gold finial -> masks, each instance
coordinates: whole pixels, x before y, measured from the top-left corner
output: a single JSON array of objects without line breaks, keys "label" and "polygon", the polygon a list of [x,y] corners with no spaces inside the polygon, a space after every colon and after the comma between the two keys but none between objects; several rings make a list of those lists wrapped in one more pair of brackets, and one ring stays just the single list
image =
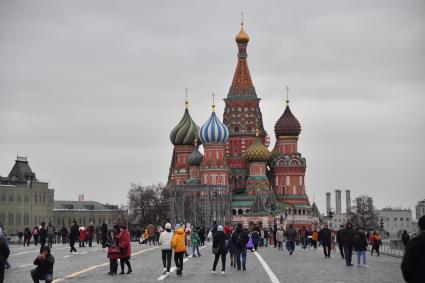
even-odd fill
[{"label": "gold finial", "polygon": [[188,90],[189,89],[185,88],[185,109],[188,109],[188,102],[189,104],[188,99]]},{"label": "gold finial", "polygon": [[212,95],[212,101],[213,99],[212,108],[212,112],[215,112],[215,93],[210,94]]},{"label": "gold finial", "polygon": [[286,90],[286,104],[288,107],[289,103],[289,88],[287,85]]},{"label": "gold finial", "polygon": [[256,131],[256,137],[259,137],[259,130],[257,126]]},{"label": "gold finial", "polygon": [[244,14],[245,13],[241,12],[241,25],[243,25],[244,19]]},{"label": "gold finial", "polygon": [[195,127],[195,134],[194,143],[196,147],[198,144],[198,130],[196,126]]}]

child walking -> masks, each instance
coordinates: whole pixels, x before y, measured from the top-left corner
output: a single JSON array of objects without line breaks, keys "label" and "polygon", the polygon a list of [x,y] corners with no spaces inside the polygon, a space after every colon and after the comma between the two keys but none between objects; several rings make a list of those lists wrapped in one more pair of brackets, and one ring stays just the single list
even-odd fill
[{"label": "child walking", "polygon": [[195,249],[199,258],[201,255],[199,251],[199,246],[200,240],[199,233],[198,229],[194,229],[192,232],[191,237],[192,249],[192,253],[193,257],[196,257]]}]

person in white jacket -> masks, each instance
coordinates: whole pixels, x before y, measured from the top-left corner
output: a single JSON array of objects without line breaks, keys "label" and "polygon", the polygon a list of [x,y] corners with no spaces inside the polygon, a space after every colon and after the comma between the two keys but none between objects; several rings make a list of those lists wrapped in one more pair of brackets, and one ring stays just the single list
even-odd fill
[{"label": "person in white jacket", "polygon": [[163,274],[169,274],[170,272],[171,265],[172,251],[172,247],[171,242],[173,238],[174,234],[171,229],[171,225],[172,224],[168,223],[165,226],[165,231],[163,231],[160,235],[159,239],[159,243],[162,247],[162,258],[164,270],[163,269]]}]

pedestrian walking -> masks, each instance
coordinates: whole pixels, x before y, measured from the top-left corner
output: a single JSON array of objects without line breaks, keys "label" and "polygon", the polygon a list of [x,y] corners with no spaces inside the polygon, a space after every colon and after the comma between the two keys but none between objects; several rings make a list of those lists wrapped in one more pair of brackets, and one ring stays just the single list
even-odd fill
[{"label": "pedestrian walking", "polygon": [[18,239],[18,245],[22,244],[23,233],[24,232],[20,231],[17,233]]},{"label": "pedestrian walking", "polygon": [[212,250],[215,257],[212,270],[212,273],[215,273],[216,271],[217,264],[220,257],[221,257],[222,266],[222,270],[221,274],[224,275],[225,273],[226,260],[226,256],[228,251],[228,245],[227,247],[228,239],[229,241],[228,235],[225,234],[223,230],[223,226],[219,225],[213,239],[213,245]]},{"label": "pedestrian walking", "polygon": [[404,230],[402,235],[401,240],[406,251],[407,247],[407,246],[410,241],[410,237],[406,230]]},{"label": "pedestrian walking", "polygon": [[86,230],[84,226],[82,224],[79,229],[79,247],[85,247],[86,234]]},{"label": "pedestrian walking", "polygon": [[65,245],[68,241],[68,236],[69,234],[68,229],[64,223],[63,225],[60,232],[62,240],[62,244]]},{"label": "pedestrian walking", "polygon": [[286,230],[284,234],[286,238],[286,247],[289,252],[290,255],[292,255],[295,249],[295,241],[298,233],[297,232],[293,227],[292,224],[290,224],[288,229]]},{"label": "pedestrian walking", "polygon": [[39,230],[40,243],[41,247],[45,246],[47,238],[47,231],[45,226],[45,222],[42,222],[41,224],[41,228]]},{"label": "pedestrian walking", "polygon": [[54,238],[55,230],[51,222],[49,222],[47,228],[48,245],[51,249],[52,247]]},{"label": "pedestrian walking", "polygon": [[92,244],[95,232],[95,228],[93,224],[94,223],[90,223],[87,229],[87,238],[89,247],[92,247]]},{"label": "pedestrian walking", "polygon": [[313,249],[317,249],[317,242],[319,238],[319,234],[315,228],[313,232],[312,231],[311,240],[311,245],[315,248]]},{"label": "pedestrian walking", "polygon": [[34,240],[34,245],[37,246],[39,242],[39,227],[37,226],[36,225],[33,229],[32,233]]},{"label": "pedestrian walking", "polygon": [[77,224],[75,220],[74,220],[70,228],[69,239],[70,249],[70,253],[77,252],[76,247],[75,249],[75,244],[78,239],[79,235],[79,229]]},{"label": "pedestrian walking", "polygon": [[370,236],[369,242],[371,245],[372,246],[371,251],[371,255],[373,255],[373,252],[376,251],[378,257],[379,255],[380,257],[380,245],[382,244],[381,237],[378,232],[375,231],[374,230]]},{"label": "pedestrian walking", "polygon": [[419,235],[411,240],[407,245],[407,248],[402,261],[401,268],[403,276],[406,282],[413,283],[425,282],[425,271],[424,273],[425,259],[425,215],[420,217],[418,222],[419,230]]},{"label": "pedestrian walking", "polygon": [[[354,249],[356,251],[357,255],[357,261],[358,267],[368,267],[366,264],[366,253],[368,244],[365,232],[358,228],[355,236]],[[361,263],[361,258],[363,263],[362,265]]]},{"label": "pedestrian walking", "polygon": [[347,222],[346,227],[343,231],[342,235],[343,239],[344,247],[344,254],[346,262],[346,266],[353,266],[352,261],[352,256],[354,243],[355,237],[355,232],[352,228],[352,224],[349,222]]},{"label": "pedestrian walking", "polygon": [[191,234],[191,238],[190,241],[192,245],[192,253],[193,257],[196,257],[196,253],[197,254],[199,258],[201,255],[199,251],[199,247],[200,239],[197,229],[194,229]]},{"label": "pedestrian walking", "polygon": [[26,227],[24,230],[24,241],[23,245],[25,248],[25,245],[28,246],[30,245],[30,241],[32,236],[32,234],[29,228],[30,227]]},{"label": "pedestrian walking", "polygon": [[323,228],[320,231],[319,235],[319,239],[323,248],[325,258],[330,258],[331,246],[332,238],[331,240],[332,235],[331,231],[328,226],[328,224],[325,224]]},{"label": "pedestrian walking", "polygon": [[7,239],[4,237],[3,232],[0,235],[0,283],[3,283],[4,279],[4,275],[6,262],[10,254],[10,250],[7,243]]},{"label": "pedestrian walking", "polygon": [[43,246],[40,248],[40,252],[36,259],[35,258],[34,265],[38,266],[35,269],[31,270],[31,276],[33,280],[33,282],[37,283],[40,281],[38,280],[43,280],[47,283],[49,283],[53,281],[53,268],[55,261],[54,257],[51,255],[51,251],[49,247],[47,246]]},{"label": "pedestrian walking", "polygon": [[183,267],[183,257],[186,251],[185,236],[185,232],[184,228],[177,224],[175,228],[175,233],[172,240],[172,247],[174,250],[174,259],[176,267],[176,274],[178,275],[182,275]]},{"label": "pedestrian walking", "polygon": [[[236,248],[236,258],[237,270],[241,270],[241,265],[244,271],[245,269],[246,271],[247,251],[246,246],[249,240],[248,231],[243,229],[242,224],[238,223],[235,231],[232,235],[232,239],[231,239]],[[242,256],[242,260],[241,262],[241,258]]]},{"label": "pedestrian walking", "polygon": [[165,229],[161,234],[159,238],[159,244],[161,245],[162,251],[163,272],[163,274],[169,274],[170,272],[171,267],[172,249],[172,241],[174,234],[171,229],[171,225],[172,224],[168,223],[165,225]]},{"label": "pedestrian walking", "polygon": [[108,246],[107,255],[110,261],[110,270],[108,274],[111,275],[115,275],[117,274],[118,266],[118,260],[120,257],[120,250],[118,240],[118,238],[115,230],[110,230],[108,233],[108,239],[106,243],[104,244]]},{"label": "pedestrian walking", "polygon": [[129,232],[126,225],[121,225],[120,228],[120,233],[118,237],[120,252],[120,262],[121,270],[120,274],[124,274],[124,264],[127,265],[128,271],[127,269],[127,273],[129,276],[132,272],[132,268],[130,263],[131,251],[130,233]]},{"label": "pedestrian walking", "polygon": [[276,239],[278,250],[283,250],[283,246],[282,246],[284,238],[284,232],[282,227],[280,227],[276,232]]},{"label": "pedestrian walking", "polygon": [[340,229],[337,231],[336,236],[336,240],[338,244],[338,246],[342,259],[344,259],[344,244],[343,237],[344,225],[340,225]]},{"label": "pedestrian walking", "polygon": [[[108,227],[106,223],[104,223],[106,222],[102,223],[100,230],[101,231],[102,243],[102,248],[105,248],[105,244],[107,240],[108,234],[107,236],[108,232]],[[118,234],[117,231],[116,233]]]},{"label": "pedestrian walking", "polygon": [[251,234],[251,238],[253,245],[253,249],[254,251],[258,249],[259,244],[261,241],[260,234],[260,230],[258,226],[255,226]]}]

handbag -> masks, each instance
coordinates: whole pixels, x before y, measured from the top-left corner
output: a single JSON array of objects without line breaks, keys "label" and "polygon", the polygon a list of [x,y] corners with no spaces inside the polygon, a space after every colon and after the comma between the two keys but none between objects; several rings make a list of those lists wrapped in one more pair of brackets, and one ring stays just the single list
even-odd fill
[{"label": "handbag", "polygon": [[246,248],[249,249],[253,249],[254,247],[252,240],[252,239],[250,236],[248,243],[246,244]]}]

